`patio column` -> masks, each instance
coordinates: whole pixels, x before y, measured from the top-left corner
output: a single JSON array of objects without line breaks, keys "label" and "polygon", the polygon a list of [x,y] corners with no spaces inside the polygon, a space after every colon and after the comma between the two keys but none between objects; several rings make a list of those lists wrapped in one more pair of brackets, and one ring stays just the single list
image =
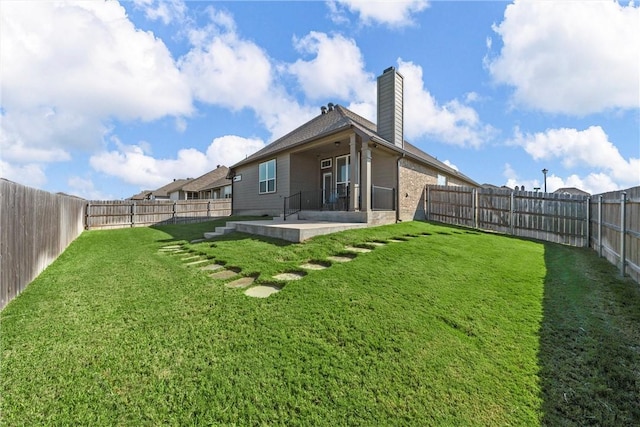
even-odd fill
[{"label": "patio column", "polygon": [[361,152],[361,172],[360,186],[361,192],[361,211],[369,212],[371,209],[371,150],[369,149],[368,142],[363,140]]},{"label": "patio column", "polygon": [[359,186],[357,181],[357,161],[356,138],[356,134],[352,133],[350,137],[350,155],[349,178],[349,189],[350,193],[349,204],[349,211],[354,211],[358,209]]}]

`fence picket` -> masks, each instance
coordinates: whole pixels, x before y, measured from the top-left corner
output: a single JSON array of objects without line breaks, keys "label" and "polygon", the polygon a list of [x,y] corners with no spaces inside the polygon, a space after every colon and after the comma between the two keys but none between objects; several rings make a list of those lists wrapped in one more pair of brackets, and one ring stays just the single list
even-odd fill
[{"label": "fence picket", "polygon": [[470,226],[481,229],[576,246],[589,246],[618,267],[622,275],[627,274],[636,281],[640,283],[640,187],[597,195],[598,203],[592,203],[589,197],[487,188],[475,188],[444,186],[427,186],[426,219],[452,224]]}]

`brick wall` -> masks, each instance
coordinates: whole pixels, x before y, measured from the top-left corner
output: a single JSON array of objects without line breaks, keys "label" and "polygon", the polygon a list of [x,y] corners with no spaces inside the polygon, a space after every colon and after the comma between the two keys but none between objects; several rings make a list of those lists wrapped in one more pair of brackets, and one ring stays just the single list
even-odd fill
[{"label": "brick wall", "polygon": [[[399,217],[401,221],[420,220],[425,220],[425,192],[424,190],[426,185],[436,185],[439,173],[437,170],[413,161],[410,159],[404,158],[400,160],[399,177]],[[439,172],[447,177],[447,185],[457,186],[466,184],[456,178]]]}]

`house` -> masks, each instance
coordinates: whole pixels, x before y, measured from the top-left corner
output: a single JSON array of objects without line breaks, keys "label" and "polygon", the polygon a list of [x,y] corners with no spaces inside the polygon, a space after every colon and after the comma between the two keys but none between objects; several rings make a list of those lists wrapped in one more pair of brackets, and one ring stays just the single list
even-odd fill
[{"label": "house", "polygon": [[153,191],[149,190],[144,190],[139,193],[130,197],[129,200],[140,201],[147,200],[151,200]]},{"label": "house", "polygon": [[556,194],[568,195],[577,196],[590,196],[591,194],[575,187],[565,187],[557,189],[552,193]]},{"label": "house", "polygon": [[229,172],[229,167],[218,165],[215,169],[185,184],[180,190],[184,194],[184,198],[188,200],[193,199],[211,199],[230,198],[232,189],[231,185],[231,181],[227,176]]},{"label": "house", "polygon": [[277,216],[282,214],[286,206],[299,205],[302,210],[298,213],[299,219],[370,223],[374,224],[425,218],[425,185],[430,184],[478,187],[476,182],[404,140],[403,133],[403,77],[391,66],[378,78],[377,125],[342,106],[330,104],[322,108],[318,116],[231,167],[228,175],[233,181],[232,214]]},{"label": "house", "polygon": [[193,180],[192,178],[188,178],[184,179],[175,179],[168,184],[155,190],[151,194],[151,200],[183,200],[186,198],[182,189],[184,185]]}]

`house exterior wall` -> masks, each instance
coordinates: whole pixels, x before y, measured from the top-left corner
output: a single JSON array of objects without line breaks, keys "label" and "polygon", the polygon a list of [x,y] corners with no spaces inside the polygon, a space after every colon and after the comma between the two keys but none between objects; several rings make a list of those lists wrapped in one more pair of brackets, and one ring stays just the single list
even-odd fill
[{"label": "house exterior wall", "polygon": [[[238,167],[235,172],[236,177],[241,176],[240,181],[233,181],[233,215],[262,215],[277,216],[281,214],[283,209],[283,198],[289,196],[290,164],[290,153],[285,153],[276,156]],[[276,191],[273,193],[259,194],[259,164],[275,158],[276,160]]]},{"label": "house exterior wall", "polygon": [[378,150],[373,149],[372,152],[371,171],[372,181],[372,185],[389,188],[397,188],[396,180],[397,156],[395,155]]},{"label": "house exterior wall", "polygon": [[305,192],[310,191],[315,191],[320,189],[320,160],[315,156],[309,153],[299,153],[297,154],[291,154],[290,171],[291,181],[290,188],[291,192],[296,193],[299,191]]},{"label": "house exterior wall", "polygon": [[400,220],[405,221],[425,219],[425,192],[424,190],[426,185],[436,185],[438,181],[438,175],[445,175],[447,179],[447,185],[455,186],[468,185],[455,177],[429,167],[407,158],[402,158],[399,163],[399,210],[398,215]]}]

